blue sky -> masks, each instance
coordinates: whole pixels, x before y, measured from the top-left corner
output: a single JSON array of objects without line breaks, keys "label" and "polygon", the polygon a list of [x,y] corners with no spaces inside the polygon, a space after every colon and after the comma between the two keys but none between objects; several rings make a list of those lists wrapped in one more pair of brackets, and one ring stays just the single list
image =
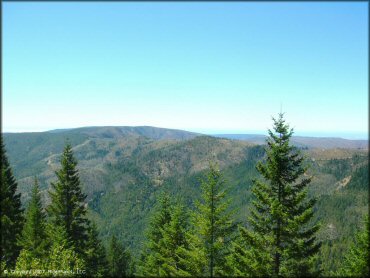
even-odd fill
[{"label": "blue sky", "polygon": [[368,117],[368,2],[308,3],[303,2],[259,3],[252,2],[216,3],[168,3],[162,2],[122,3],[14,3],[4,2],[3,7],[3,97],[2,111],[3,131],[39,131],[57,128],[108,125],[148,125],[213,133],[234,133],[265,132],[271,125],[271,116],[278,114],[281,106],[289,123],[301,135],[337,135],[345,137],[367,137]]}]

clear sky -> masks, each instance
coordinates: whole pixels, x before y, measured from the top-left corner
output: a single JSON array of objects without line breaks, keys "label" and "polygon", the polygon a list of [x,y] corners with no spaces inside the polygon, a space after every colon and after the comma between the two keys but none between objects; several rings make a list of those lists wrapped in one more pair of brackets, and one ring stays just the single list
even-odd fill
[{"label": "clear sky", "polygon": [[142,2],[98,3],[17,3],[3,2],[2,59],[3,63],[2,126],[4,132],[39,131],[60,128],[107,125],[147,125],[212,133],[237,133],[264,132],[272,125],[271,116],[278,115],[281,105],[288,121],[299,135],[339,135],[345,137],[368,137],[368,2],[311,3],[303,2],[258,3],[254,2],[214,3],[208,2],[188,3]]}]

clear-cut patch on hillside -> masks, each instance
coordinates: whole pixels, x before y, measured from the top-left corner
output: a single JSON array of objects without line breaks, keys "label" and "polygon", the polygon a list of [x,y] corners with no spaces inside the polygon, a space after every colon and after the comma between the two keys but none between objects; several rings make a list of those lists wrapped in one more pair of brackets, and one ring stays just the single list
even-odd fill
[{"label": "clear-cut patch on hillside", "polygon": [[336,189],[337,190],[338,190],[344,187],[350,182],[351,178],[351,176],[348,176],[344,178],[336,184],[338,184],[338,185]]}]

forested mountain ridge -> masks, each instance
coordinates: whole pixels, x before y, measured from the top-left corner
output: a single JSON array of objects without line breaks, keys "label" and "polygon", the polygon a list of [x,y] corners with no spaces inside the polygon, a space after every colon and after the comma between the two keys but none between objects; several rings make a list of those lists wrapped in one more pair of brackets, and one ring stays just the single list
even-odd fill
[{"label": "forested mountain ridge", "polygon": [[[54,172],[58,167],[61,153],[67,136],[71,143],[77,160],[84,192],[88,194],[87,203],[90,218],[96,220],[101,237],[106,239],[113,234],[130,246],[134,254],[143,239],[143,234],[159,192],[167,191],[174,195],[181,196],[187,207],[192,207],[200,192],[198,177],[203,175],[210,160],[217,161],[231,189],[232,207],[237,210],[236,219],[243,223],[248,210],[252,180],[258,175],[255,167],[256,163],[264,157],[264,147],[245,142],[205,136],[195,136],[185,140],[173,138],[159,141],[159,134],[150,138],[135,134],[121,135],[114,130],[90,134],[71,130],[54,133],[18,134],[5,134],[4,139],[10,162],[17,178],[23,202],[28,202],[33,176],[37,175],[44,198],[44,202],[48,203],[46,191],[55,177]],[[366,150],[338,149],[325,150],[309,149],[304,151],[308,158],[307,162],[310,166],[309,175],[313,175],[313,181],[309,188],[310,194],[318,197],[317,218],[321,220],[323,225],[319,235],[324,242],[323,251],[328,258],[325,268],[329,270],[335,269],[344,253],[367,208],[368,179],[366,175],[368,168],[368,154]]]},{"label": "forested mountain ridge", "polygon": [[[356,140],[346,139],[334,137],[320,137],[298,136],[293,136],[291,142],[293,144],[302,147],[312,148],[327,149],[339,148],[354,149],[369,149],[368,140]],[[264,144],[267,136],[258,134],[217,134],[216,137],[226,138],[231,139],[247,141],[252,143],[259,144]]]},{"label": "forested mountain ridge", "polygon": [[141,136],[149,138],[155,140],[162,140],[166,139],[173,140],[181,140],[190,139],[202,134],[192,132],[175,129],[162,128],[149,126],[100,126],[98,127],[84,127],[66,130],[60,132],[68,133],[85,134],[90,136],[88,137],[107,138],[116,138],[126,136]]},{"label": "forested mountain ridge", "polygon": [[117,139],[137,137],[143,137],[148,139],[157,140],[165,139],[172,140],[181,140],[193,138],[200,134],[179,130],[143,126],[139,127],[86,127],[71,129],[54,130],[43,132],[8,133],[3,133],[4,142],[9,145],[9,150],[12,154],[13,163],[17,164],[19,162],[23,161],[30,162],[34,162],[41,158],[54,154],[61,153],[67,137],[74,147],[84,143],[90,139]]}]

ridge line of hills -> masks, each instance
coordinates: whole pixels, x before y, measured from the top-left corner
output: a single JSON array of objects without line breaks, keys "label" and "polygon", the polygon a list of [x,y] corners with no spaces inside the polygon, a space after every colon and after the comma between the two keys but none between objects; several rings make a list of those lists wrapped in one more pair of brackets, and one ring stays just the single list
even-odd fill
[{"label": "ridge line of hills", "polygon": [[[260,134],[204,134],[177,129],[173,129],[147,126],[90,126],[88,127],[83,127],[67,129],[58,129],[41,132],[30,132],[12,133],[8,132],[2,133],[8,137],[22,137],[26,136],[37,137],[45,135],[54,136],[59,136],[63,135],[67,137],[71,136],[82,135],[94,138],[120,138],[126,136],[142,136],[154,140],[185,140],[192,139],[198,136],[208,136],[228,139],[233,140],[246,141],[250,143],[260,145],[265,144],[267,136]],[[292,143],[297,146],[303,148],[313,148],[330,149],[335,148],[358,149],[369,149],[369,140],[364,140],[346,139],[338,137],[324,137],[302,136],[292,136]]]}]

